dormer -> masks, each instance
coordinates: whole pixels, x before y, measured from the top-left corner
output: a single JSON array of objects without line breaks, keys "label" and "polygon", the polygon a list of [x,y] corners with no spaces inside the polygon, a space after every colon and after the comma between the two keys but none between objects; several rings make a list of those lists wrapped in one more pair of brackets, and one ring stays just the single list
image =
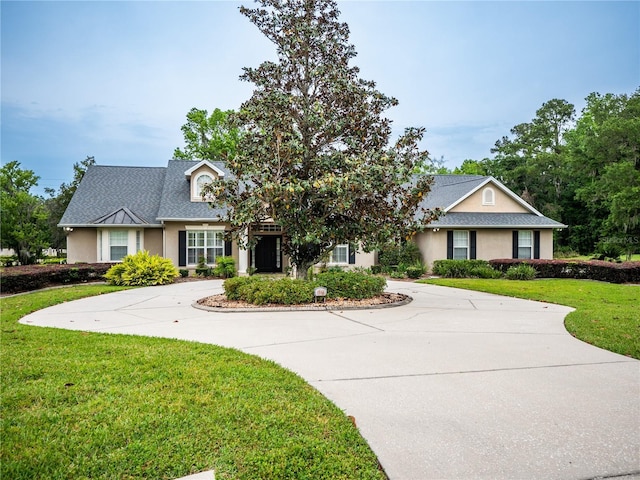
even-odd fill
[{"label": "dormer", "polygon": [[[185,172],[185,176],[190,185],[190,193],[191,201],[196,202],[202,202],[203,200],[201,192],[204,186],[217,180],[224,177],[224,172],[209,161],[203,160],[192,167]],[[210,200],[210,198],[206,198],[204,201]]]}]

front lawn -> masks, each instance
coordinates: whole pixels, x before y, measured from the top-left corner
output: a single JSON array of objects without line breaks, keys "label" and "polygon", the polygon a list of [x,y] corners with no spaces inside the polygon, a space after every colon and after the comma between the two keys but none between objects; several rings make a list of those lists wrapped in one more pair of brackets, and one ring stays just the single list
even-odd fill
[{"label": "front lawn", "polygon": [[543,279],[531,281],[514,281],[499,279],[443,279],[424,280],[420,283],[425,283],[473,290],[570,306],[577,310],[566,317],[565,326],[571,334],[584,341],[607,350],[640,359],[640,286],[612,284],[585,280],[555,279]]},{"label": "front lawn", "polygon": [[91,285],[52,290],[1,299],[2,348],[0,477],[16,480],[84,478],[169,479],[215,468],[217,479],[384,479],[383,473],[378,470],[376,457],[345,414],[299,377],[271,362],[230,349],[184,341],[32,327],[19,324],[18,319],[30,312],[68,300],[120,290],[117,286]]}]

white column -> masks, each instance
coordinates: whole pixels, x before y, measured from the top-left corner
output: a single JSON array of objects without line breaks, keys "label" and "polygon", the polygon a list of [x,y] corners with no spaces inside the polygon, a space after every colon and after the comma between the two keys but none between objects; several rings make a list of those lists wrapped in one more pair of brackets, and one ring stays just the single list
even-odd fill
[{"label": "white column", "polygon": [[[238,275],[246,275],[248,266],[248,258],[249,250],[245,249],[239,247],[238,270]],[[247,240],[247,231],[246,229],[242,235],[242,239],[245,243]]]}]

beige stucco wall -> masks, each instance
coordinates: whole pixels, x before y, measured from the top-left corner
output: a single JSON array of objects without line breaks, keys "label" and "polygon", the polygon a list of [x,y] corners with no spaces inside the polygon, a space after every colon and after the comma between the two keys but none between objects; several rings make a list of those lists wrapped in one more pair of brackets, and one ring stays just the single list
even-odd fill
[{"label": "beige stucco wall", "polygon": [[144,241],[143,248],[153,255],[163,255],[163,237],[161,228],[155,228],[153,229],[145,229],[143,235]]},{"label": "beige stucco wall", "polygon": [[[512,244],[513,238],[511,229],[476,229],[476,258],[484,260],[512,258]],[[423,255],[423,259],[431,270],[434,260],[447,259],[447,229],[441,229],[436,232],[429,230],[417,235],[416,241]],[[553,231],[550,229],[540,230],[540,259],[553,259]]]},{"label": "beige stucco wall", "polygon": [[[490,213],[530,213],[528,210],[511,197],[505,193],[496,186],[492,184],[488,185],[480,189],[450,210],[450,212],[467,212]],[[482,205],[482,199],[483,191],[487,188],[491,188],[494,192],[494,205]]]},{"label": "beige stucco wall", "polygon": [[447,235],[446,230],[440,230],[436,232],[432,230],[427,230],[427,231],[417,234],[415,240],[422,254],[424,262],[429,270],[432,268],[433,262],[435,260],[447,258]]},{"label": "beige stucco wall", "polygon": [[75,228],[67,235],[67,262],[70,264],[80,262],[96,263],[97,259],[97,234],[95,228]]}]

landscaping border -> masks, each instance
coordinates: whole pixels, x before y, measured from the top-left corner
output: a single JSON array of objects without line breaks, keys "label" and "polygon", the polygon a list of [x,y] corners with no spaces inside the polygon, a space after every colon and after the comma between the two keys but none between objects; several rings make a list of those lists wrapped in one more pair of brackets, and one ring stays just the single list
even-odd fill
[{"label": "landscaping border", "polygon": [[377,304],[364,304],[364,300],[362,305],[355,305],[340,302],[324,304],[325,303],[293,305],[282,305],[276,304],[260,305],[241,307],[223,307],[225,306],[214,307],[205,305],[200,302],[210,297],[205,297],[192,303],[193,308],[210,312],[225,313],[270,312],[309,311],[333,311],[356,310],[365,310],[391,308],[407,305],[414,300],[410,295],[393,293],[404,298],[400,300],[393,302]]}]

